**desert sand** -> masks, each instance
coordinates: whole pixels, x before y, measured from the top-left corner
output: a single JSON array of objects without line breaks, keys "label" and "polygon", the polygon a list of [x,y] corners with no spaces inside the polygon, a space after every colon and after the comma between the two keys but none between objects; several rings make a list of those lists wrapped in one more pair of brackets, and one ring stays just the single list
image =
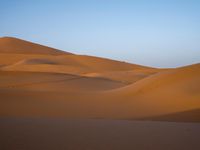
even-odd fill
[{"label": "desert sand", "polygon": [[106,120],[94,120],[96,119],[88,120],[87,119],[81,120],[45,119],[19,119],[0,119],[0,128],[1,132],[0,139],[2,143],[1,148],[5,150],[15,149],[26,150],[45,150],[43,149],[53,150],[57,149],[62,150],[132,150],[134,149],[138,150],[192,150],[196,150],[200,149],[199,139],[200,137],[200,124],[196,123],[156,122],[148,121]]},{"label": "desert sand", "polygon": [[[200,128],[200,64],[195,64],[177,68],[156,68],[92,56],[79,55],[19,39],[10,37],[4,37],[0,39],[0,132],[1,146],[5,149],[78,149],[101,149],[135,149],[142,150],[148,148],[157,150],[164,149],[199,149],[200,145],[198,141]],[[39,136],[43,137],[43,142],[39,141]]]}]

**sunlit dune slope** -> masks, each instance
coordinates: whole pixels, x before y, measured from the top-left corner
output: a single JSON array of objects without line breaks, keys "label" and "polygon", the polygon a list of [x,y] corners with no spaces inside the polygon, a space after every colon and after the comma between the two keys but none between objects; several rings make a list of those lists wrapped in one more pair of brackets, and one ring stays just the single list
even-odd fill
[{"label": "sunlit dune slope", "polygon": [[100,90],[107,90],[117,88],[124,86],[125,86],[123,83],[102,78],[94,78],[96,77],[90,78],[82,76],[68,74],[50,73],[25,72],[19,72],[11,71],[13,72],[5,71],[0,71],[0,90],[23,90],[28,92],[29,91],[49,91],[47,92],[54,91],[64,91],[62,92],[69,91],[73,91],[78,93],[79,92],[88,91],[88,92]]},{"label": "sunlit dune slope", "polygon": [[[40,65],[53,65],[51,66],[61,65],[67,67],[73,67],[77,69],[77,70],[81,69],[84,70],[82,69],[86,70],[81,72],[84,73],[98,72],[113,71],[125,71],[137,69],[141,69],[150,68],[137,65],[116,61],[108,59],[101,58],[89,56],[75,55],[54,56],[38,55],[13,55],[9,54],[9,55],[4,54],[0,54],[0,57],[2,57],[1,63],[4,64],[3,70],[20,70],[21,67],[26,66],[31,68],[32,67]],[[26,71],[26,68],[25,70],[22,71]],[[39,68],[38,71],[40,71]],[[7,58],[9,59],[4,59]],[[8,57],[13,57],[11,58]]]},{"label": "sunlit dune slope", "polygon": [[71,54],[69,53],[52,48],[45,46],[30,42],[15,38],[11,37],[3,37],[1,38],[0,39],[0,53],[4,53],[19,54],[41,54],[56,55],[67,54]]}]

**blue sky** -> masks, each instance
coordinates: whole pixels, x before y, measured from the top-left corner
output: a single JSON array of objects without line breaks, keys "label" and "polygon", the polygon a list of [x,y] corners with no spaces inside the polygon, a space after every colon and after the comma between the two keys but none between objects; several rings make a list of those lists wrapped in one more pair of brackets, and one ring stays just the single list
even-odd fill
[{"label": "blue sky", "polygon": [[157,67],[176,67],[200,62],[200,0],[194,0],[113,0],[0,0],[0,36],[12,36],[28,40],[50,46],[75,53],[99,56],[126,61],[139,64]]}]

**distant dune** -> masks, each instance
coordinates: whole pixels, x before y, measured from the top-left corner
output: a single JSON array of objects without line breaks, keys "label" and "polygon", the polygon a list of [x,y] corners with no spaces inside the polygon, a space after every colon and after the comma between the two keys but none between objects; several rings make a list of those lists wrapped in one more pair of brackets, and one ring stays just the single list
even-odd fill
[{"label": "distant dune", "polygon": [[[1,98],[0,113],[1,116],[11,116],[54,117],[81,118],[129,119],[130,120],[135,119],[163,120],[174,121],[187,121],[199,122],[200,120],[197,114],[200,107],[200,64],[196,64],[184,67],[172,69],[159,69],[102,58],[90,56],[78,55],[66,52],[14,38],[5,37],[0,39],[0,94]],[[181,114],[181,120],[177,117],[173,117],[173,115]],[[190,111],[190,115],[186,114]]]},{"label": "distant dune", "polygon": [[139,65],[122,62],[112,60],[108,59],[90,56],[81,55],[77,55],[70,53],[61,51],[44,46],[36,44],[19,39],[15,38],[6,37],[4,38],[0,38],[0,70],[9,71],[29,71],[34,72],[65,73],[69,74],[82,75],[90,77],[95,74],[100,74],[95,77],[104,77],[113,80],[121,81],[127,83],[131,83],[136,81],[147,76],[160,71],[160,70]]},{"label": "distant dune", "polygon": [[33,43],[23,40],[11,37],[3,37],[1,38],[0,39],[0,53],[23,54],[41,54],[56,55],[67,54],[71,54],[69,53],[52,48]]}]

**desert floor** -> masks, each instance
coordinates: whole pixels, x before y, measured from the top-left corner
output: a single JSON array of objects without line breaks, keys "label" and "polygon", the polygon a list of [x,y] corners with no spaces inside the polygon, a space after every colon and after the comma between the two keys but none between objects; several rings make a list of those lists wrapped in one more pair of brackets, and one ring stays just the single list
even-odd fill
[{"label": "desert floor", "polygon": [[26,149],[35,150],[42,150],[46,149],[51,150],[55,149],[64,150],[123,150],[121,149],[131,150],[135,149],[140,150],[152,149],[153,150],[199,150],[200,148],[199,140],[200,136],[200,123],[182,123],[168,122],[146,121],[137,121],[115,120],[86,120],[88,119],[80,120],[50,119],[18,119],[5,118],[0,120],[0,127],[1,133],[0,137],[1,143],[1,149],[8,150],[13,149],[18,150],[28,150]]}]

